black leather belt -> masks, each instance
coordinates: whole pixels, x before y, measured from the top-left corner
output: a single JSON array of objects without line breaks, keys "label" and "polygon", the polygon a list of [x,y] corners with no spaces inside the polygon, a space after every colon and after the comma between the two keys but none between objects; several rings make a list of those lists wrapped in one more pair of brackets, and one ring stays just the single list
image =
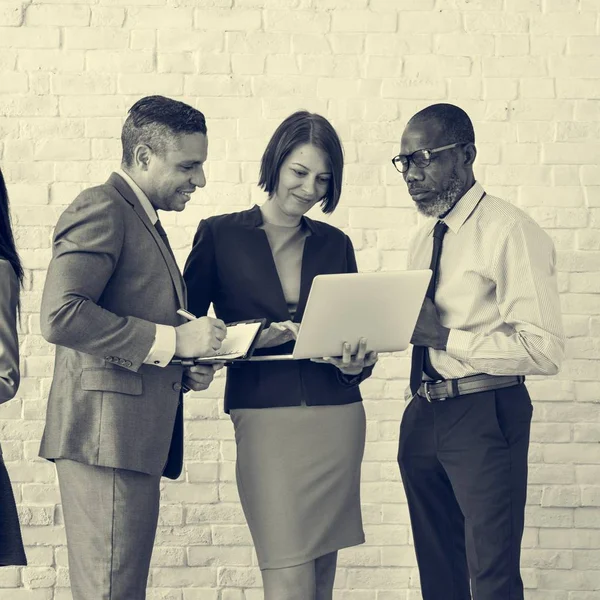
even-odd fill
[{"label": "black leather belt", "polygon": [[521,384],[525,381],[525,376],[496,376],[483,374],[454,379],[424,381],[421,385],[417,393],[431,402],[436,401],[442,401],[459,396],[509,387]]}]

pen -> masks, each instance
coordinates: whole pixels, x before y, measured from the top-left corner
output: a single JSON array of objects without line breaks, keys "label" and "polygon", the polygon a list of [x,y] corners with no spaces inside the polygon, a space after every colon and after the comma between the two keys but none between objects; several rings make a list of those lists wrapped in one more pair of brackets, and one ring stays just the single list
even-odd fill
[{"label": "pen", "polygon": [[185,318],[189,321],[191,321],[197,319],[197,317],[188,311],[180,308],[175,312],[181,316]]}]

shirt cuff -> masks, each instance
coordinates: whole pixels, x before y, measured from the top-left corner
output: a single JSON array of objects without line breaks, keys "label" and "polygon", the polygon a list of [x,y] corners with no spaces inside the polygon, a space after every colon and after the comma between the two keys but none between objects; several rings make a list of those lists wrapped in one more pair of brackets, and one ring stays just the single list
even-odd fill
[{"label": "shirt cuff", "polygon": [[463,361],[468,361],[471,354],[470,349],[473,341],[474,335],[473,333],[456,329],[451,329],[449,335],[446,346],[446,350],[447,354],[456,359]]},{"label": "shirt cuff", "polygon": [[143,364],[150,364],[161,367],[167,366],[175,354],[176,344],[176,333],[174,327],[160,324],[156,324],[156,328],[155,339]]}]

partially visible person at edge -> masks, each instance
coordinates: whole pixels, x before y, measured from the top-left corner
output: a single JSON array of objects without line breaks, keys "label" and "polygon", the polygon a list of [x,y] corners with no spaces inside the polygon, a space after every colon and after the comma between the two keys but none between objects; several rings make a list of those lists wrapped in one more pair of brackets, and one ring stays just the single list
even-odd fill
[{"label": "partially visible person at edge", "polygon": [[144,600],[159,511],[161,476],[177,479],[183,467],[183,388],[206,389],[213,379],[213,365],[186,368],[169,364],[174,355],[185,357],[205,356],[220,348],[226,325],[209,317],[187,323],[176,311],[186,306],[185,285],[157,211],[183,211],[195,189],[205,187],[204,166],[209,148],[204,114],[188,105],[159,95],[139,99],[130,109],[122,130],[122,167],[110,175],[106,183],[83,191],[62,214],[54,232],[53,252],[44,287],[40,317],[42,335],[57,348],[40,455],[56,463],[67,539],[71,592],[74,600]]},{"label": "partially visible person at edge", "polygon": [[527,463],[532,405],[524,380],[526,375],[555,375],[563,359],[564,341],[557,287],[554,246],[549,236],[525,213],[506,201],[486,193],[472,171],[477,153],[472,122],[463,110],[450,104],[435,104],[413,115],[402,134],[400,153],[392,161],[402,175],[419,212],[429,218],[417,232],[408,249],[409,269],[431,268],[434,274],[412,338],[413,348],[408,400],[401,423],[398,460],[409,508],[423,600],[523,600],[523,584],[520,572],[520,554],[527,486]]},{"label": "partially visible person at edge", "polygon": [[[361,465],[365,439],[365,416],[358,384],[370,375],[377,355],[366,351],[366,340],[361,341],[357,354],[351,357],[348,343],[340,351],[340,358],[239,363],[228,368],[224,407],[234,424],[237,448],[236,478],[242,506],[252,535],[262,575],[265,600],[331,600],[338,549],[364,543],[359,491]],[[324,213],[332,213],[338,204],[342,187],[343,153],[339,137],[330,123],[321,116],[300,110],[284,120],[275,131],[262,157],[259,185],[268,195],[265,202],[248,210],[212,217],[200,222],[184,272],[191,311],[204,316],[212,302],[217,316],[226,322],[265,317],[269,327],[261,334],[256,355],[291,353],[313,278],[321,273],[352,273],[358,271],[351,239],[335,227],[304,216],[318,202]]]},{"label": "partially visible person at edge", "polygon": [[[19,350],[17,328],[17,316],[19,308],[20,289],[22,285],[24,272],[16,249],[11,224],[8,196],[3,176],[0,169],[0,404],[8,401],[15,397],[20,383],[19,360]],[[26,565],[27,562],[22,540],[17,510],[9,476],[3,460],[2,451],[0,446],[0,566],[19,565]]]}]

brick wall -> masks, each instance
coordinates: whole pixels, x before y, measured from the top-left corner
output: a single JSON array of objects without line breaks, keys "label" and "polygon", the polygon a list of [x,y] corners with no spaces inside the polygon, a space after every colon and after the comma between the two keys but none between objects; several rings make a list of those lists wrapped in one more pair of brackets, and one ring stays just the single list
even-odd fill
[{"label": "brick wall", "polygon": [[[80,189],[105,180],[120,158],[119,132],[126,109],[142,95],[160,93],[187,101],[207,114],[210,138],[208,183],[184,213],[163,218],[182,265],[200,217],[245,208],[264,199],[256,185],[260,155],[279,120],[301,107],[328,115],[343,137],[347,160],[343,198],[331,221],[351,234],[362,271],[405,268],[407,236],[418,221],[402,180],[390,163],[406,120],[428,102],[448,100],[463,106],[475,121],[479,152],[475,173],[489,191],[520,205],[551,234],[559,252],[559,278],[567,336],[567,358],[560,375],[549,380],[531,378],[529,388],[535,401],[528,508],[522,561],[528,600],[592,600],[600,587],[600,147],[600,0],[127,0],[0,0],[0,157],[12,200],[17,241],[27,270],[21,341],[23,377],[18,399],[0,407],[0,437],[20,508],[30,567],[0,569],[0,600],[65,600],[69,598],[66,547],[54,467],[37,456],[53,362],[52,349],[40,335],[38,313],[54,223]],[[165,484],[159,532],[150,576],[150,600],[260,600],[260,576],[238,499],[234,478],[233,427],[221,411],[222,377],[210,389],[187,402],[186,472],[181,481]],[[409,360],[404,356],[382,357],[372,379],[363,385],[368,422],[368,437],[363,474],[363,504],[368,544],[340,553],[336,598],[347,600],[417,600],[420,595],[406,507],[395,458]]]}]

